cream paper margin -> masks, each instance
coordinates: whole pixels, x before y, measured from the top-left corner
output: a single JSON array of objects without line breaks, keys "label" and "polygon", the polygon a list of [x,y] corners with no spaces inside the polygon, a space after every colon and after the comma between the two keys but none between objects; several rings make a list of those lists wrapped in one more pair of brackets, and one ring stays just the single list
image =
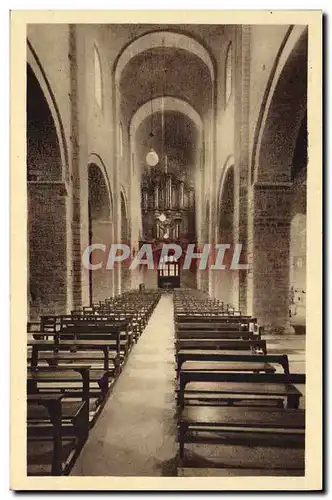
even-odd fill
[{"label": "cream paper margin", "polygon": [[[11,360],[10,369],[11,387],[10,430],[11,443],[10,464],[10,489],[17,490],[173,490],[177,491],[186,490],[316,490],[322,488],[322,171],[322,11],[222,11],[218,10],[202,11],[74,11],[11,11],[11,218]],[[26,151],[25,127],[26,115],[26,26],[30,23],[92,23],[215,24],[303,24],[309,25],[308,60],[308,125],[309,139],[307,189],[307,310],[306,361],[306,477],[259,477],[235,478],[131,477],[45,477],[35,478],[26,476],[26,319],[27,315],[26,282],[27,258],[27,224]]]}]

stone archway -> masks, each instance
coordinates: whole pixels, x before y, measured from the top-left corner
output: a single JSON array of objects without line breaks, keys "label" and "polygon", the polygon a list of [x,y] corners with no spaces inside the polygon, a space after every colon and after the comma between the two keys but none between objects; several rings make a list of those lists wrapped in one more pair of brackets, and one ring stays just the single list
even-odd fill
[{"label": "stone archway", "polygon": [[90,163],[88,167],[89,217],[89,245],[98,244],[105,245],[106,249],[104,253],[102,250],[95,250],[91,253],[90,262],[93,264],[101,264],[100,269],[89,270],[89,289],[90,303],[96,303],[113,295],[114,289],[114,270],[106,269],[110,246],[113,240],[113,218],[112,199],[107,176],[102,164]]},{"label": "stone archway", "polygon": [[215,78],[215,72],[213,63],[210,55],[206,49],[197,41],[193,38],[187,35],[169,31],[155,31],[146,34],[138,38],[128,45],[120,55],[116,65],[115,76],[115,80],[118,85],[122,72],[131,59],[141,53],[152,48],[159,47],[169,47],[184,50],[193,54],[200,58],[204,64],[208,67],[212,82]]},{"label": "stone archway", "polygon": [[27,169],[28,213],[28,315],[31,320],[38,320],[41,314],[62,314],[66,313],[70,292],[70,284],[68,280],[67,249],[67,240],[68,236],[66,215],[67,193],[63,178],[65,153],[63,149],[63,143],[56,126],[57,117],[53,114],[43,90],[46,84],[42,85],[38,79],[32,67],[28,63],[27,68]]},{"label": "stone archway", "polygon": [[61,179],[69,181],[69,166],[68,151],[63,122],[60,113],[56,100],[56,96],[54,94],[50,83],[39,59],[32,45],[28,39],[27,41],[27,65],[33,73],[43,94],[43,98],[46,102],[52,117],[53,125],[55,131],[59,148],[59,156],[61,160]]},{"label": "stone archway", "polygon": [[253,292],[252,297],[253,313],[265,327],[266,330],[276,333],[293,332],[289,320],[290,284],[290,252],[292,205],[294,197],[293,162],[298,137],[306,113],[307,99],[307,31],[301,30],[296,40],[292,39],[292,47],[285,46],[286,57],[280,56],[281,68],[276,70],[277,77],[274,81],[268,97],[257,144],[255,170],[252,194],[254,211],[253,218]]}]

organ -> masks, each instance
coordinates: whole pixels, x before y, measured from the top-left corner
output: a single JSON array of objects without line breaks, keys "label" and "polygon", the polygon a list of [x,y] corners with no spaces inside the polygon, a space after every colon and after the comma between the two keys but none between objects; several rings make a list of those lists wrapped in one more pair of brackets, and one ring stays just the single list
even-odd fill
[{"label": "organ", "polygon": [[[190,243],[195,243],[195,204],[194,187],[185,175],[179,175],[179,172],[187,172],[186,166],[174,165],[170,161],[168,167],[163,170],[158,166],[147,170],[142,174],[141,192],[142,229],[143,233],[140,245],[148,243],[152,245],[154,256],[159,256],[163,244],[170,243],[176,243],[184,249]],[[176,261],[171,256],[159,266],[156,276],[158,287],[180,288],[180,270],[183,259]]]},{"label": "organ", "polygon": [[195,241],[194,196],[194,188],[183,178],[179,178],[171,172],[161,172],[156,169],[143,174],[141,193],[142,222],[143,230],[143,237],[144,241],[184,241],[188,242]]}]

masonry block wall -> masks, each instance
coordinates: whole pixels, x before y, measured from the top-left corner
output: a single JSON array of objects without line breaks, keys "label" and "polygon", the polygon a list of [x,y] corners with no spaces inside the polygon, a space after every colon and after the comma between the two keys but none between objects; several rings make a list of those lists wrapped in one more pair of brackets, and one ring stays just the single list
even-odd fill
[{"label": "masonry block wall", "polygon": [[291,294],[290,299],[291,303],[290,308],[292,316],[292,323],[305,325],[306,311],[306,182],[301,179],[296,179],[294,186],[294,194],[291,209],[290,249],[290,282]]},{"label": "masonry block wall", "polygon": [[29,252],[28,263],[28,279],[29,287],[28,294],[29,314],[30,320],[37,320],[41,314],[62,314],[66,309],[67,290],[66,245],[66,240],[63,236],[66,232],[66,193],[61,183],[36,183],[29,183],[28,190],[28,248]]}]

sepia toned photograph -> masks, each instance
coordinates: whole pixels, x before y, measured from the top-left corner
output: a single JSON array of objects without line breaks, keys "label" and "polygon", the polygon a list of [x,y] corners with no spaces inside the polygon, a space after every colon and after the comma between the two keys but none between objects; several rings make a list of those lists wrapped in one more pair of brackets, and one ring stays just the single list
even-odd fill
[{"label": "sepia toned photograph", "polygon": [[[147,13],[112,21],[112,12],[79,22],[54,10],[43,22],[28,15],[20,27],[24,12],[17,13],[18,71],[22,92],[20,113],[22,149],[11,187],[23,190],[15,214],[21,217],[21,230],[11,237],[22,244],[19,259],[26,272],[11,274],[24,304],[14,321],[20,321],[20,336],[12,325],[12,341],[20,342],[20,380],[12,381],[12,397],[21,403],[11,422],[22,438],[20,470],[27,486],[40,479],[38,489],[67,488],[77,478],[71,489],[94,489],[103,477],[102,489],[114,489],[113,479],[124,478],[122,489],[144,489],[143,479],[154,478],[155,489],[162,489],[162,478],[174,478],[170,489],[192,489],[205,479],[209,489],[251,489],[249,479],[260,489],[305,489],[314,463],[308,457],[308,449],[321,454],[321,372],[320,289],[315,301],[315,286],[320,288],[320,255],[312,260],[308,252],[308,234],[315,225],[320,239],[321,179],[321,87],[313,94],[310,82],[321,80],[321,12],[302,12],[298,24],[285,10],[280,18],[252,12],[250,17],[223,16],[221,11],[190,23],[183,11],[177,22],[150,18]],[[320,485],[322,457],[317,456],[316,485]],[[313,29],[319,46],[311,60]],[[308,397],[309,381],[316,392],[317,401]],[[309,207],[309,196],[316,197],[316,214]],[[310,176],[316,179],[316,186],[310,192]],[[313,322],[308,318],[311,310],[319,316]],[[23,385],[19,397],[13,383]],[[310,285],[309,272],[316,274]]]}]

